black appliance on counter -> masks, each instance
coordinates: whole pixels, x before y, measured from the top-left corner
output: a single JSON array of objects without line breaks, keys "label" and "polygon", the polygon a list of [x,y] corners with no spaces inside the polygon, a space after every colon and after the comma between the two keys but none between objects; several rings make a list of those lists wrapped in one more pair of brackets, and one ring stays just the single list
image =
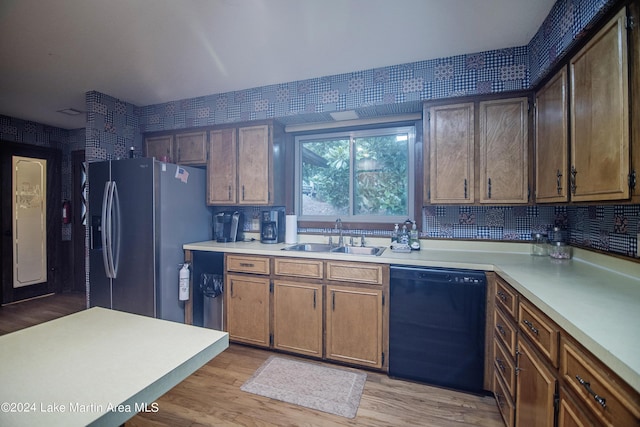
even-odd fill
[{"label": "black appliance on counter", "polygon": [[261,228],[260,237],[261,243],[280,243],[285,241],[285,212],[283,207],[279,209],[266,210],[261,212]]},{"label": "black appliance on counter", "polygon": [[484,272],[478,271],[391,265],[390,270],[389,326],[389,376],[403,378],[482,394],[484,378],[486,280]]},{"label": "black appliance on counter", "polygon": [[214,221],[214,236],[216,241],[221,243],[230,242],[234,242],[243,240],[244,217],[242,212],[236,211],[217,212]]}]

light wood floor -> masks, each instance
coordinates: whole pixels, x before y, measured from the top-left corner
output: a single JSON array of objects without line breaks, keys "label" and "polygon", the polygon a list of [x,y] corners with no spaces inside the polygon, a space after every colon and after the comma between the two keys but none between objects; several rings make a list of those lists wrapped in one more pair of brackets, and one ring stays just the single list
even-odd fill
[{"label": "light wood floor", "polygon": [[[367,380],[356,418],[348,419],[240,391],[240,387],[273,352],[232,344],[228,349],[208,363],[156,401],[159,411],[155,413],[138,414],[126,423],[126,427],[237,426],[417,426],[450,427],[475,426],[504,427],[493,397],[479,396],[393,379],[383,374],[367,371]],[[85,309],[84,294],[62,294],[8,306],[0,307],[0,335]]]}]

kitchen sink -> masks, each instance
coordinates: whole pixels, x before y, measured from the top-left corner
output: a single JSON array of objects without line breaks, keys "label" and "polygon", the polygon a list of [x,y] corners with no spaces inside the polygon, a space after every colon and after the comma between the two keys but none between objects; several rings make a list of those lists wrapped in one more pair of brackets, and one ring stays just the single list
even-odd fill
[{"label": "kitchen sink", "polygon": [[316,243],[299,243],[301,244],[296,244],[282,248],[282,250],[290,251],[309,252],[329,252],[336,247],[328,244]]},{"label": "kitchen sink", "polygon": [[341,246],[337,247],[332,245],[319,243],[299,243],[301,244],[296,244],[282,248],[282,250],[288,251],[307,252],[343,253],[357,255],[369,255],[380,256],[384,251],[386,247],[365,246]]},{"label": "kitchen sink", "polygon": [[336,253],[343,253],[357,255],[371,255],[380,256],[384,251],[386,247],[362,246],[340,246],[342,247],[337,247],[331,250],[331,252]]}]

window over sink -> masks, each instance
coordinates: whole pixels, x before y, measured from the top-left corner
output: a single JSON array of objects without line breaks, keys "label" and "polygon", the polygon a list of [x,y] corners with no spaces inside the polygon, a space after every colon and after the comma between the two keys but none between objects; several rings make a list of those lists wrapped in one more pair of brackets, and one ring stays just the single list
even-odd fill
[{"label": "window over sink", "polygon": [[403,222],[413,215],[414,197],[414,172],[415,126],[403,126],[365,130],[346,130],[330,133],[300,135],[295,138],[296,160],[296,210],[300,220],[317,221],[334,221],[339,217],[342,221],[365,222]]}]

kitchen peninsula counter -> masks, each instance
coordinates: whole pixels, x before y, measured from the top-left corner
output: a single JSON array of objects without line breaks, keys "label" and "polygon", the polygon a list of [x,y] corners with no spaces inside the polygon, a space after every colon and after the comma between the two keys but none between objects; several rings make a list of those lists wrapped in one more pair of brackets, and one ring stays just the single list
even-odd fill
[{"label": "kitchen peninsula counter", "polygon": [[[182,249],[194,251],[207,251],[254,255],[295,257],[320,259],[483,270],[496,272],[519,292],[537,306],[555,322],[640,393],[640,264],[613,257],[573,248],[573,258],[569,260],[556,260],[549,257],[530,256],[530,245],[526,243],[421,240],[421,250],[408,253],[395,253],[388,248],[379,256],[310,252],[282,251],[287,244],[262,244],[257,241],[250,242],[220,243],[209,241],[185,244]],[[367,240],[367,245],[388,246],[388,239],[372,239]]]},{"label": "kitchen peninsula counter", "polygon": [[228,333],[103,308],[95,307],[80,312],[11,333],[0,337],[0,426],[121,426],[138,412],[156,412],[163,409],[154,401],[228,347]]}]

